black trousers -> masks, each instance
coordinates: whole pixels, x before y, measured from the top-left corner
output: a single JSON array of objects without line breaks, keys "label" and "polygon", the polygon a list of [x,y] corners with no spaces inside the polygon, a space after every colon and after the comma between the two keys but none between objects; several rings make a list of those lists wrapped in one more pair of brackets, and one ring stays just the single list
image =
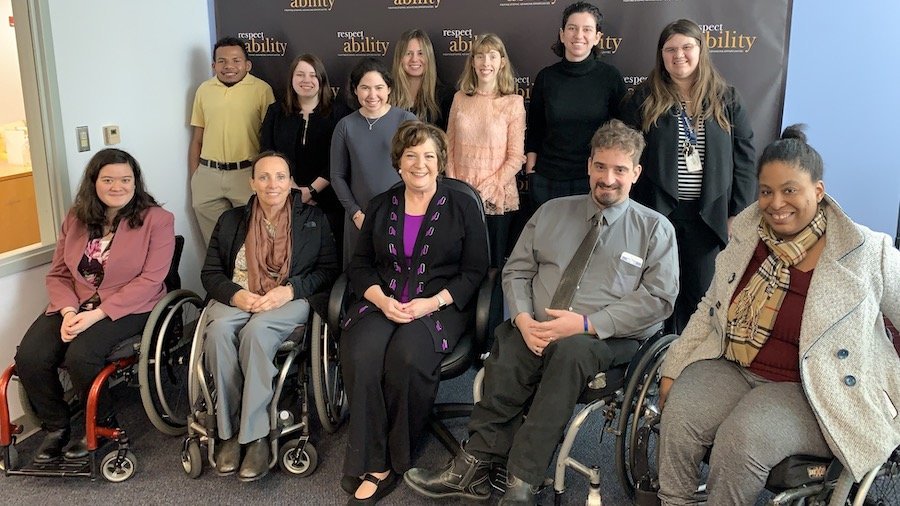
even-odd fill
[{"label": "black trousers", "polygon": [[586,173],[583,177],[569,180],[555,180],[547,178],[536,172],[529,175],[529,190],[533,207],[535,211],[546,202],[552,199],[566,196],[586,194],[590,192],[590,188],[589,179]]},{"label": "black trousers", "polygon": [[[81,402],[85,403],[93,381],[106,364],[106,357],[119,342],[142,332],[150,312],[126,316],[115,321],[105,318],[94,324],[68,343],[62,341],[60,332],[62,317],[57,313],[49,315],[41,314],[31,325],[18,348],[15,359],[18,374],[33,409],[47,430],[54,430],[69,427],[71,414],[64,398],[64,391],[59,379],[58,367],[65,367],[68,371],[75,391],[79,394]],[[113,415],[108,394],[104,390],[101,394],[98,406],[98,420]]]},{"label": "black trousers", "polygon": [[443,354],[434,351],[434,345],[424,324],[418,320],[405,324],[396,324],[379,312],[368,315],[342,334],[340,344],[342,370],[349,403],[349,441],[344,463],[344,474],[354,476],[391,469],[400,474],[411,468],[415,446],[425,431],[437,391],[440,375],[439,369]]},{"label": "black trousers", "polygon": [[723,246],[715,233],[702,219],[699,213],[699,202],[680,202],[668,217],[675,229],[678,249],[680,276],[680,289],[677,297],[673,314],[667,330],[680,335],[711,283],[715,268],[715,259]]},{"label": "black trousers", "polygon": [[464,449],[478,458],[495,462],[506,462],[509,472],[528,483],[535,485],[542,483],[550,462],[579,397],[590,379],[600,371],[608,369],[612,364],[625,362],[636,352],[639,342],[628,339],[614,339],[600,340],[596,336],[581,334],[555,341],[545,348],[543,356],[539,358],[528,349],[520,332],[507,321],[498,327],[493,348],[486,362],[482,399],[475,407],[468,426],[470,437]]}]

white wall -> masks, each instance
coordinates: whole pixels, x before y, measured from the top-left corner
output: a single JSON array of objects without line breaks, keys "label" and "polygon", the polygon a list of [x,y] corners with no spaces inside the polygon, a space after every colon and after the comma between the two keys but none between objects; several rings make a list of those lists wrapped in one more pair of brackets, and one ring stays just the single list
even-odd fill
[{"label": "white wall", "polygon": [[[187,242],[180,269],[185,288],[200,290],[199,271],[204,254],[190,205],[187,164],[190,106],[196,86],[211,75],[210,12],[207,0],[156,0],[152,2],[124,2],[120,0],[50,0],[50,20],[56,64],[68,175],[73,194],[77,189],[83,169],[90,157],[103,147],[101,126],[116,123],[121,129],[122,144],[116,146],[133,154],[142,166],[151,193],[176,216],[176,233],[185,235]],[[47,303],[43,280],[47,266],[0,278],[0,293],[16,295],[16,305],[0,304],[0,364],[11,364],[16,345],[35,317]],[[91,151],[78,153],[75,143],[75,126],[86,125],[90,128]],[[13,417],[21,414],[13,398]]]},{"label": "white wall", "polygon": [[[20,74],[14,28],[9,26],[8,18],[12,16],[12,5],[11,0],[0,0],[0,70],[0,105],[0,125],[18,120],[25,120],[25,115]],[[17,20],[22,23],[26,20]]]}]

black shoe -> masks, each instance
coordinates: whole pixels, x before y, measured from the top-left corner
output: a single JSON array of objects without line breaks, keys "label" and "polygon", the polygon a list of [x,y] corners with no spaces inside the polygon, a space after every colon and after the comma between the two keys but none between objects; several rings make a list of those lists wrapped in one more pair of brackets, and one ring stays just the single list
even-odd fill
[{"label": "black shoe", "polygon": [[33,461],[40,463],[46,463],[55,460],[63,455],[63,447],[69,442],[70,436],[70,428],[64,428],[47,432],[45,437],[38,449]]},{"label": "black shoe", "polygon": [[390,470],[388,474],[384,479],[379,479],[372,475],[367,473],[361,482],[367,481],[376,485],[376,490],[370,497],[363,499],[358,499],[352,495],[348,501],[347,505],[354,505],[375,504],[389,494],[396,486],[398,482],[397,474]]},{"label": "black shoe", "polygon": [[241,464],[241,448],[237,436],[233,436],[231,439],[219,441],[218,446],[216,460],[216,471],[221,476],[225,476],[233,474],[237,471]]},{"label": "black shoe", "polygon": [[525,482],[511,474],[508,474],[506,491],[499,501],[498,506],[536,506],[536,499],[537,487]]},{"label": "black shoe", "polygon": [[348,475],[344,475],[341,480],[340,485],[342,490],[349,494],[354,494],[361,484],[363,480],[356,476]]},{"label": "black shoe", "polygon": [[270,445],[267,437],[263,437],[252,442],[246,445],[245,455],[241,464],[238,477],[240,481],[247,482],[255,481],[265,476],[269,472],[270,450]]},{"label": "black shoe", "polygon": [[86,458],[89,454],[86,442],[86,437],[82,437],[76,441],[71,442],[64,450],[64,458],[67,460],[77,460]]},{"label": "black shoe", "polygon": [[413,468],[405,473],[404,480],[411,489],[424,496],[431,498],[458,497],[473,500],[483,501],[489,498],[491,493],[491,487],[488,481],[489,463],[478,459],[461,449],[460,452],[441,469],[431,470],[420,468]]}]

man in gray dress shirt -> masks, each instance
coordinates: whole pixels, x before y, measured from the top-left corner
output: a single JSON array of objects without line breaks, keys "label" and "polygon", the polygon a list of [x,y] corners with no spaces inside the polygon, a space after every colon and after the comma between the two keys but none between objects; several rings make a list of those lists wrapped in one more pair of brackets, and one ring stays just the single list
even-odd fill
[{"label": "man in gray dress shirt", "polygon": [[[555,199],[541,206],[529,220],[503,270],[503,289],[512,319],[497,327],[495,344],[485,364],[484,391],[468,425],[470,437],[463,450],[442,470],[411,469],[404,477],[410,488],[431,498],[455,496],[479,500],[487,499],[491,489],[487,477],[491,463],[506,463],[509,472],[507,490],[499,504],[535,504],[534,492],[540,485],[577,400],[589,380],[599,372],[629,359],[642,340],[661,330],[663,320],[671,314],[678,291],[678,260],[674,229],[664,216],[629,199],[629,191],[641,173],[640,158],[645,142],[640,133],[613,119],[594,134],[588,168],[591,194]],[[566,283],[570,289],[557,290]]]}]

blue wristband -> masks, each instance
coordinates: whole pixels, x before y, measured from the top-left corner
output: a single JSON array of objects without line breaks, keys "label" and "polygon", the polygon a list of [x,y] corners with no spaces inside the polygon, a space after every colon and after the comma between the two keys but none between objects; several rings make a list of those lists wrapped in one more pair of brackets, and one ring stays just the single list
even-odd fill
[{"label": "blue wristband", "polygon": [[589,332],[589,322],[588,317],[587,315],[583,315],[584,332],[587,333]]}]

